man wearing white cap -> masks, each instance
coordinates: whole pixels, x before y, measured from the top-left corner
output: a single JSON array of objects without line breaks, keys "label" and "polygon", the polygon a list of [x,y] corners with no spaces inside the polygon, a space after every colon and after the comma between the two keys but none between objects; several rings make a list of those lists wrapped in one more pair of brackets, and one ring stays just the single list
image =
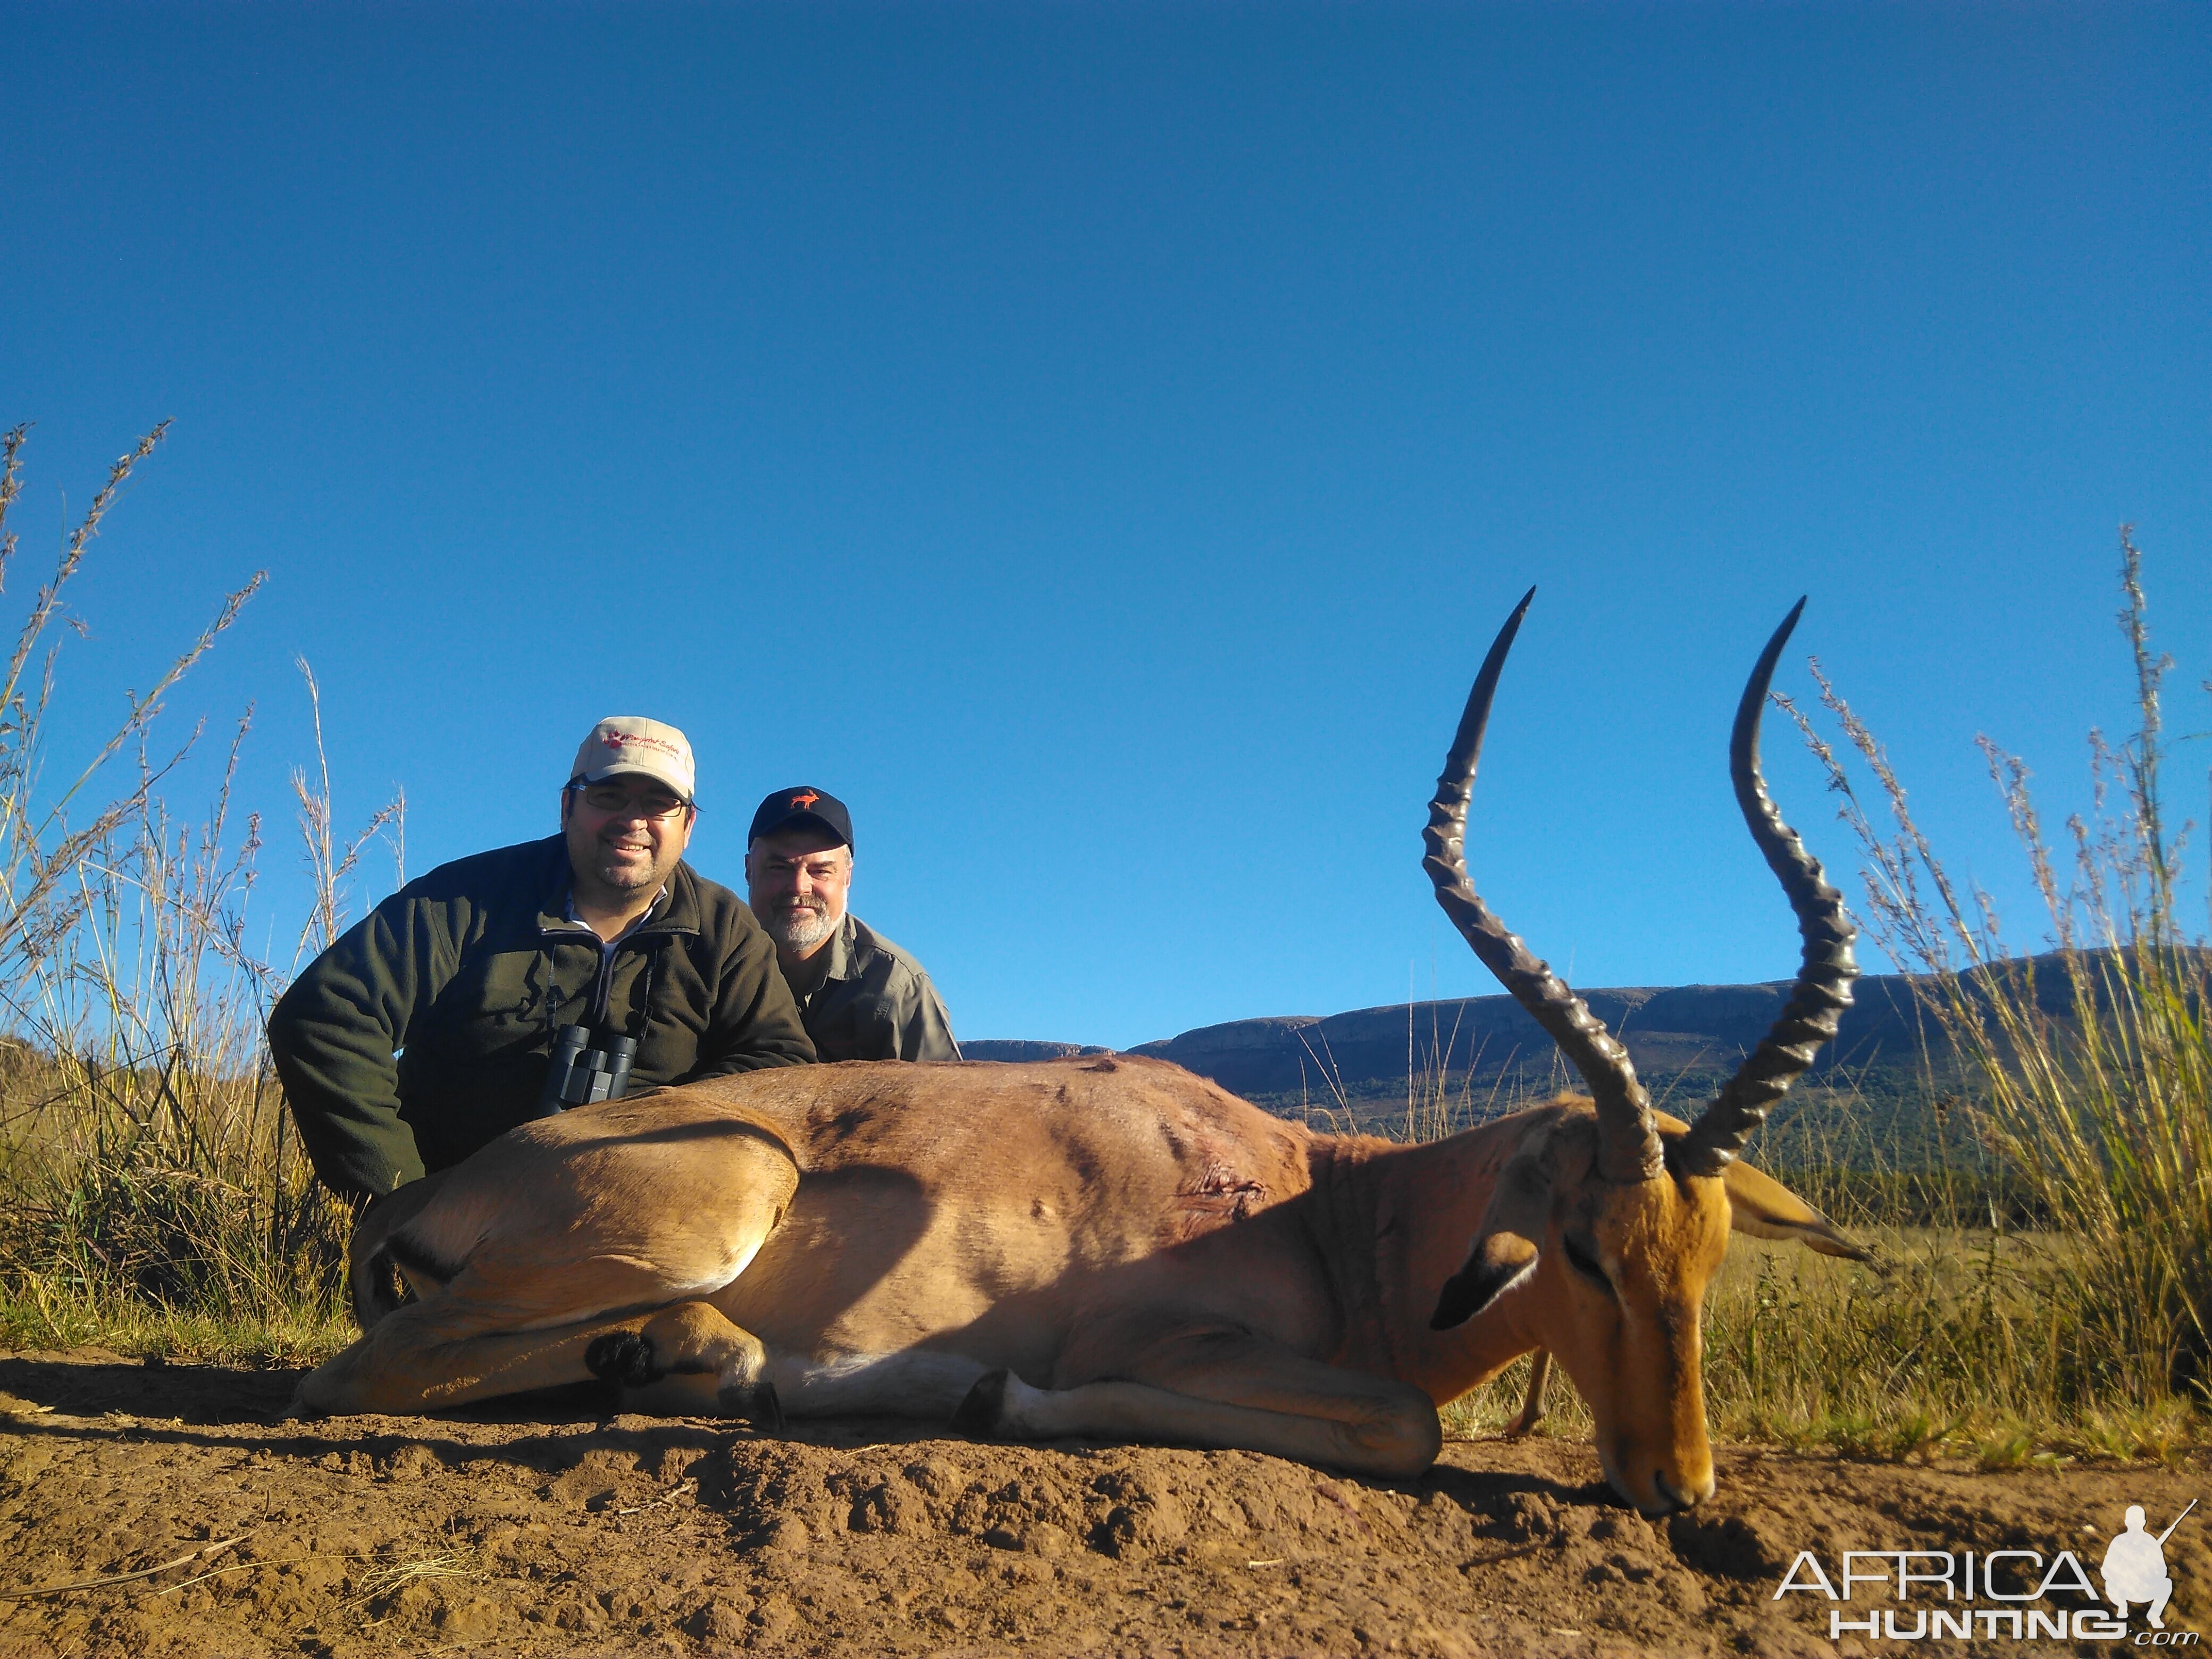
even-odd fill
[{"label": "man wearing white cap", "polygon": [[340,1194],[374,1196],[458,1161],[517,1123],[607,1094],[815,1059],[771,942],[738,895],[701,878],[681,860],[696,818],[692,751],[680,730],[640,716],[603,719],[585,738],[561,798],[561,834],[444,865],[389,897],[315,961],[277,1003],[268,1032],[277,1073],[319,1178]]}]

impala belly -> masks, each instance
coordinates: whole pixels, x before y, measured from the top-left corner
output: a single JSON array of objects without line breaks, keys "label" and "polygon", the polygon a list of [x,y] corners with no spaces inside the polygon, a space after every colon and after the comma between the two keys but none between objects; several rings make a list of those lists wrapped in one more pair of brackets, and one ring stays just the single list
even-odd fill
[{"label": "impala belly", "polygon": [[[758,1334],[774,1356],[779,1389],[805,1376],[848,1393],[887,1357],[923,1349],[1055,1388],[1119,1373],[1115,1361],[1164,1322],[1216,1320],[1316,1355],[1335,1344],[1331,1304],[1295,1215],[1309,1181],[1302,1133],[1224,1095],[1201,1103],[1213,1111],[1128,1113],[1123,1094],[1100,1101],[1008,1083],[989,1114],[950,1122],[940,1114],[844,1111],[836,1134],[811,1137],[789,1212],[742,1277],[711,1299],[735,1323]],[[933,1156],[916,1159],[908,1140],[930,1133]]]}]

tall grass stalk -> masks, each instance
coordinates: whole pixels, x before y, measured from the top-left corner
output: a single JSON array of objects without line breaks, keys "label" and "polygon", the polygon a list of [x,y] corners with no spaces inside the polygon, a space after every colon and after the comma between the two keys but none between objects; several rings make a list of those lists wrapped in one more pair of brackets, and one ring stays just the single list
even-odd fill
[{"label": "tall grass stalk", "polygon": [[[2094,806],[2069,820],[2063,859],[2046,837],[2022,762],[1984,736],[1978,741],[2046,912],[2051,950],[2024,954],[2005,935],[1991,896],[1953,878],[1913,817],[1905,790],[1877,738],[1815,665],[1821,700],[1874,785],[1872,810],[1844,758],[1792,708],[1863,849],[1867,932],[1912,981],[1934,1034],[1963,1072],[1969,1094],[1962,1103],[2008,1184],[2056,1242],[2019,1262],[1999,1319],[1995,1292],[1960,1302],[1940,1345],[1932,1329],[1921,1352],[1955,1354],[2002,1335],[1976,1359],[1975,1375],[2035,1417],[2066,1423],[2189,1404],[2203,1390],[2212,1310],[2212,1031],[2206,1024],[2212,957],[2181,913],[2183,835],[2172,822],[2162,787],[2167,757],[2160,690],[2172,664],[2151,650],[2139,550],[2122,529],[2119,623],[2130,650],[2138,728],[2118,745],[2091,733]],[[2003,1219],[1991,1216],[1992,1263]]]},{"label": "tall grass stalk", "polygon": [[[286,1126],[260,1032],[280,977],[247,947],[246,915],[261,842],[258,816],[234,825],[232,789],[252,711],[239,721],[211,811],[197,823],[173,819],[156,787],[192,747],[198,731],[163,754],[149,746],[162,700],[238,616],[261,576],[227,598],[209,625],[58,789],[43,787],[58,668],[57,629],[74,626],[64,595],[125,483],[161,442],[165,425],[116,462],[27,611],[0,688],[0,1342],[51,1344],[92,1340],[163,1352],[298,1353],[328,1346],[338,1310],[332,1291],[350,1218],[322,1195]],[[20,496],[25,428],[0,440],[0,572],[17,549],[5,515]],[[113,762],[135,757],[136,776],[109,783]]]}]

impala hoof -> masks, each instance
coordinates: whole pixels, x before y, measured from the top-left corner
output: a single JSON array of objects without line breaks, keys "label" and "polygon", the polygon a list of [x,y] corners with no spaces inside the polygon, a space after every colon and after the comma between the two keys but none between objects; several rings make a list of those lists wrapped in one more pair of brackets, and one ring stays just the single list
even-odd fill
[{"label": "impala hoof", "polygon": [[1002,1369],[987,1373],[975,1383],[954,1413],[951,1427],[963,1433],[981,1437],[994,1437],[1002,1420],[1010,1372]]},{"label": "impala hoof", "polygon": [[775,1384],[764,1378],[750,1384],[725,1384],[718,1392],[719,1405],[725,1415],[744,1420],[763,1433],[780,1436],[785,1431],[786,1421]]},{"label": "impala hoof", "polygon": [[619,1330],[602,1335],[589,1344],[584,1358],[586,1368],[596,1378],[626,1387],[640,1388],[659,1380],[663,1373],[657,1363],[653,1343],[639,1333]]}]

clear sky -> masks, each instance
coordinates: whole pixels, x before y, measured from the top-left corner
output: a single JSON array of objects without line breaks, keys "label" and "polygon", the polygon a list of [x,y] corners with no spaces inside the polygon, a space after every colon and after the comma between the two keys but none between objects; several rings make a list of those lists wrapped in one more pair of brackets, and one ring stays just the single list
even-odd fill
[{"label": "clear sky", "polygon": [[[859,827],[855,908],[933,969],[962,1034],[1130,1044],[1218,1020],[1494,990],[1436,911],[1418,864],[1425,800],[1474,667],[1519,592],[1540,586],[1494,717],[1472,850],[1479,885],[1539,951],[1589,985],[1775,978],[1792,969],[1795,932],[1729,800],[1724,732],[1744,671],[1789,604],[1812,596],[1783,687],[1803,696],[1815,652],[1887,740],[1940,845],[2034,930],[1975,733],[2025,753],[2059,817],[2085,799],[2084,732],[2126,726],[2126,655],[2113,626],[2117,525],[2136,523],[2180,730],[2211,727],[2212,7],[2183,6],[29,6],[0,3],[0,422],[34,419],[12,608],[112,456],[161,417],[176,424],[97,544],[63,664],[61,764],[252,570],[268,586],[170,707],[173,730],[258,705],[240,791],[272,818],[256,925],[289,939],[301,900],[285,777],[311,750],[295,655],[320,678],[340,817],[358,821],[404,783],[410,868],[549,832],[574,744],[603,713],[650,713],[691,733],[706,803],[693,862],[732,884],[758,796],[802,780],[844,797]],[[1809,759],[1775,738],[1777,791],[1820,852],[1851,862]],[[2183,750],[2182,806],[2203,819],[2209,743]],[[365,864],[356,906],[389,890],[389,861]],[[205,801],[206,768],[175,780],[177,806]]]}]

